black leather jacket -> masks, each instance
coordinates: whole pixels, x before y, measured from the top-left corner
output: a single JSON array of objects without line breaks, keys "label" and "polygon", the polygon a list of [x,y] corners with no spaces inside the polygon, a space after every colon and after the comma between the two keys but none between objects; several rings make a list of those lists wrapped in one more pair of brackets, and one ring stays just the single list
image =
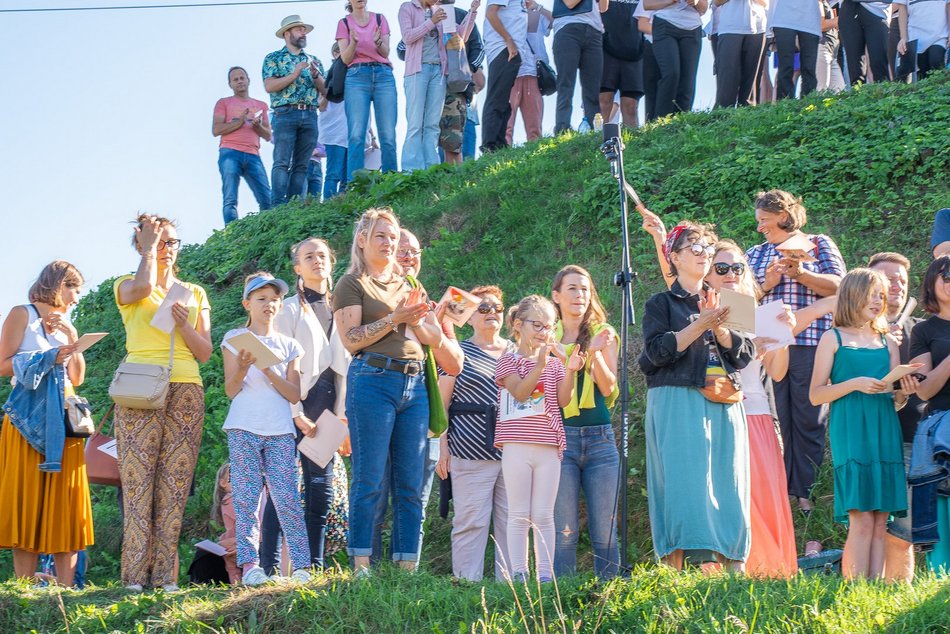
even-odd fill
[{"label": "black leather jacket", "polygon": [[[648,387],[679,386],[700,388],[704,386],[709,356],[709,348],[705,337],[698,338],[685,350],[677,352],[676,333],[690,324],[699,313],[699,296],[690,294],[675,281],[670,290],[656,294],[646,302],[642,329],[644,341],[644,349],[639,359],[640,368],[646,376]],[[717,344],[724,368],[735,385],[741,388],[738,370],[744,368],[755,356],[755,347],[750,337],[731,329],[732,347],[727,349]]]}]

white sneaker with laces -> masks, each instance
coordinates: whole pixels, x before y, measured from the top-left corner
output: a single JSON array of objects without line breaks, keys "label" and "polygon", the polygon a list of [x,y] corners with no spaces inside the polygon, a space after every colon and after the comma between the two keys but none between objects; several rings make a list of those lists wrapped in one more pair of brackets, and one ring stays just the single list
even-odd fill
[{"label": "white sneaker with laces", "polygon": [[126,586],[125,585],[125,589],[130,592],[137,593],[142,593],[144,588],[141,584],[130,584]]},{"label": "white sneaker with laces", "polygon": [[162,590],[166,593],[177,593],[181,591],[178,585],[174,583],[169,583],[171,584],[166,584],[162,586]]},{"label": "white sneaker with laces", "polygon": [[255,566],[242,575],[242,584],[246,586],[259,586],[269,582],[270,578],[266,574],[260,566]]},{"label": "white sneaker with laces", "polygon": [[308,583],[312,580],[312,576],[311,572],[306,569],[296,569],[291,575],[291,580],[295,582],[304,584]]}]

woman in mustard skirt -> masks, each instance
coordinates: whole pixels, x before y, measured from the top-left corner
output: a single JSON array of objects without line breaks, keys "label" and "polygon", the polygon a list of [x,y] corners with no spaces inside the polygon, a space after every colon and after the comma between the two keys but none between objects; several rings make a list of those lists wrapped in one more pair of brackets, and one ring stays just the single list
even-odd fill
[{"label": "woman in mustard skirt", "polygon": [[[53,553],[59,584],[72,586],[78,552],[93,544],[92,511],[85,465],[83,438],[65,438],[64,399],[84,380],[85,364],[82,354],[74,351],[77,333],[65,314],[78,298],[83,279],[75,266],[63,261],[56,261],[45,267],[29,292],[30,304],[14,307],[4,322],[0,339],[0,376],[14,376],[14,390],[3,407],[4,415],[0,435],[0,497],[6,506],[0,517],[0,548],[13,549],[16,577],[33,577],[40,553]],[[28,376],[34,380],[29,385],[24,379]]]}]

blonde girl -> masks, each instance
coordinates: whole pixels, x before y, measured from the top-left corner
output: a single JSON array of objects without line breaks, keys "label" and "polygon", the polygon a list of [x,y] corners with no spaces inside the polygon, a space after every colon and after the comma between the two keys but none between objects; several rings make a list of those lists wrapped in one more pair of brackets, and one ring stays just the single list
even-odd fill
[{"label": "blonde girl", "polygon": [[560,461],[566,446],[564,430],[560,409],[571,403],[576,372],[584,366],[584,355],[576,347],[569,360],[554,342],[553,334],[556,322],[556,311],[550,301],[538,295],[531,295],[521,300],[508,314],[509,329],[518,346],[517,351],[499,357],[494,381],[500,387],[498,416],[494,445],[502,449],[502,469],[507,491],[509,511],[507,532],[511,577],[516,580],[526,580],[528,575],[528,530],[532,527],[538,581],[545,582],[553,580],[552,554],[555,542],[554,507],[560,476]]},{"label": "blonde girl", "polygon": [[837,521],[849,523],[843,558],[843,573],[846,578],[882,578],[884,563],[884,543],[888,514],[905,515],[907,506],[901,432],[895,409],[906,402],[908,394],[916,391],[916,381],[909,376],[901,379],[901,389],[896,391],[881,379],[899,363],[899,350],[895,341],[886,336],[887,282],[881,272],[861,268],[850,271],[841,282],[832,329],[823,335],[818,345],[809,398],[814,405],[831,403],[829,433],[834,471],[834,516]]}]

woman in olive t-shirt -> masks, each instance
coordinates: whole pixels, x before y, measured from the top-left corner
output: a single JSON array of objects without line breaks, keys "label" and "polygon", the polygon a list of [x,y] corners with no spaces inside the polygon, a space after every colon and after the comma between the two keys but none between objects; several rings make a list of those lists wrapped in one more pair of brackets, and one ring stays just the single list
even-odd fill
[{"label": "woman in olive t-shirt", "polygon": [[350,496],[350,525],[348,551],[358,572],[368,568],[372,545],[372,527],[386,464],[391,461],[394,497],[394,521],[398,526],[392,547],[393,558],[406,568],[413,569],[417,565],[419,537],[422,519],[421,499],[428,424],[428,401],[424,379],[424,345],[440,347],[443,335],[440,327],[425,319],[430,308],[423,293],[411,290],[403,277],[399,275],[395,257],[399,238],[399,224],[391,209],[368,209],[356,224],[349,269],[337,284],[333,298],[335,322],[345,346],[354,356],[347,375],[346,409],[352,446],[352,480]]}]

